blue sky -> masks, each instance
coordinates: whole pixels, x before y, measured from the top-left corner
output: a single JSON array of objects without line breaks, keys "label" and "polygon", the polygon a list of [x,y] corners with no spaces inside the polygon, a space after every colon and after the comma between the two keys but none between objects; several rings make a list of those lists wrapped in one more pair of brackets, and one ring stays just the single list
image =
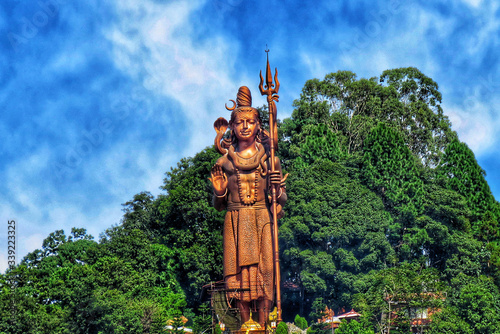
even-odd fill
[{"label": "blue sky", "polygon": [[191,0],[187,1],[135,0],[84,1],[54,0],[27,1],[5,0],[0,3],[0,132],[2,147],[0,154],[0,216],[6,225],[0,232],[0,270],[7,267],[7,219],[17,219],[17,259],[41,246],[43,239],[59,228],[69,234],[71,227],[84,227],[95,237],[112,225],[120,222],[123,204],[142,190],[159,195],[165,173],[183,157],[192,155],[214,142],[213,121],[220,116],[228,116],[223,104],[235,97],[239,85],[248,85],[254,93],[254,106],[266,102],[257,93],[259,71],[265,69],[265,47],[269,46],[271,66],[278,68],[281,85],[278,111],[280,119],[289,116],[306,80],[340,70],[350,70],[365,78],[379,75],[386,69],[414,66],[437,82],[443,95],[443,108],[461,137],[474,151],[496,198],[500,199],[500,131],[500,116],[496,109],[500,101],[500,11],[497,2],[484,0],[440,1],[297,1]]}]

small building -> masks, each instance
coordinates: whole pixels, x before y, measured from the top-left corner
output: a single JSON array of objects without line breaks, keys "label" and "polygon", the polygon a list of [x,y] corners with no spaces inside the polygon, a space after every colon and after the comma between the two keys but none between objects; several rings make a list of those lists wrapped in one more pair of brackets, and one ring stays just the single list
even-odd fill
[{"label": "small building", "polygon": [[[445,296],[440,293],[432,293],[428,292],[421,294],[410,294],[402,298],[396,298],[396,296],[386,295],[385,298],[388,304],[387,311],[382,311],[381,319],[383,324],[385,325],[383,332],[389,334],[393,329],[397,329],[400,325],[401,322],[406,322],[411,329],[412,333],[424,333],[428,328],[431,322],[431,315],[440,311],[439,307],[435,306],[440,304],[439,302],[445,300]],[[414,303],[417,299],[421,303]],[[418,308],[416,304],[421,304]]]},{"label": "small building", "polygon": [[362,314],[357,313],[353,308],[351,311],[342,313],[336,316],[335,317],[334,311],[325,306],[325,314],[320,320],[319,318],[317,322],[326,324],[328,328],[332,329],[332,333],[334,333],[336,328],[338,328],[342,320],[346,320],[348,323],[352,320],[359,320]]}]

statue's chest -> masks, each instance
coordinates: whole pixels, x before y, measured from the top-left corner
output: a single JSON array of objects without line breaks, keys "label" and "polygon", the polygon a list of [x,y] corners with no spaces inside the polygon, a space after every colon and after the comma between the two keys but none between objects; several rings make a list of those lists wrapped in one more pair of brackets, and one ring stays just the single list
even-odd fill
[{"label": "statue's chest", "polygon": [[261,166],[257,166],[257,167],[251,170],[241,170],[229,162],[225,169],[230,183],[232,183],[235,191],[237,190],[239,196],[239,200],[246,205],[252,205],[258,200],[259,196],[259,191],[264,189],[265,180],[261,174],[262,168]]},{"label": "statue's chest", "polygon": [[236,177],[239,181],[240,183],[245,184],[252,184],[259,181],[260,176],[260,174],[257,168],[256,170],[252,171],[241,171],[239,170],[235,171]]}]

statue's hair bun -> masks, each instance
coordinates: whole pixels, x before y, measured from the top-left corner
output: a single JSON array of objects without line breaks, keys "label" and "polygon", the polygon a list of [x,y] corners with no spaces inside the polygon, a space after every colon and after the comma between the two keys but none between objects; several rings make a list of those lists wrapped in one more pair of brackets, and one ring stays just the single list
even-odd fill
[{"label": "statue's hair bun", "polygon": [[251,93],[248,87],[244,86],[243,86],[238,89],[236,104],[237,104],[238,109],[240,107],[251,107],[252,103],[252,98]]}]

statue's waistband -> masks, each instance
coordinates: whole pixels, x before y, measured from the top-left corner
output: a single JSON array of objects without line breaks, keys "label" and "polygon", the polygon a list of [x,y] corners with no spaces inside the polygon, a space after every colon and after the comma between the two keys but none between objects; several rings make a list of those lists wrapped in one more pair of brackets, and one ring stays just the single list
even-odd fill
[{"label": "statue's waistband", "polygon": [[227,205],[227,211],[234,211],[244,209],[255,209],[253,210],[267,209],[267,206],[265,200],[254,203],[255,204],[250,205],[246,205],[239,202],[235,203],[229,202]]}]

